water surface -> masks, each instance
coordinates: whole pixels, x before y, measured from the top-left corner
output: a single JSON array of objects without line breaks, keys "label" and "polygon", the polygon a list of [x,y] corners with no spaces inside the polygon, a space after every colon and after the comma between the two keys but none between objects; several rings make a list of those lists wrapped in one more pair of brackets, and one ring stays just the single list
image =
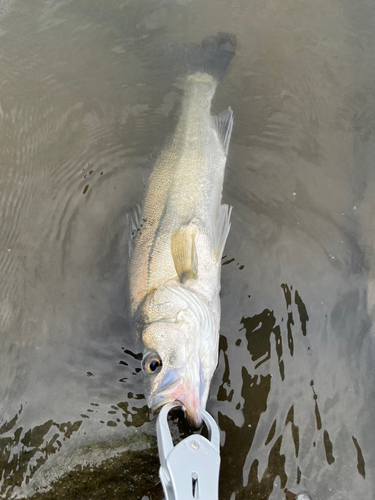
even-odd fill
[{"label": "water surface", "polygon": [[[370,1],[300,0],[275,1],[147,0],[0,0],[0,209],[2,218],[0,228],[0,490],[2,498],[21,498],[47,489],[56,480],[49,498],[86,498],[83,493],[91,483],[90,498],[162,498],[155,447],[155,421],[148,415],[127,301],[129,214],[142,199],[153,162],[177,122],[181,91],[174,83],[170,54],[172,43],[198,43],[205,37],[222,30],[237,35],[238,51],[213,101],[213,114],[231,105],[235,118],[223,194],[224,202],[233,205],[232,226],[222,267],[222,321],[219,365],[213,380],[208,408],[218,422],[222,436],[220,494],[222,499],[292,499],[303,491],[314,500],[372,498],[374,489],[375,430],[374,419],[375,218],[374,129],[375,8]],[[138,468],[124,465],[133,459]]]}]

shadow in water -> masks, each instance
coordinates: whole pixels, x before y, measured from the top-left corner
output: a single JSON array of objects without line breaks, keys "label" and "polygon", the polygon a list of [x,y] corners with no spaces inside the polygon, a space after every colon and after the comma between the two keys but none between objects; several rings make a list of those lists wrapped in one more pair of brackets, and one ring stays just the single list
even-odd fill
[{"label": "shadow in water", "polygon": [[[10,487],[19,486],[24,482],[28,484],[38,470],[47,460],[52,455],[58,452],[62,446],[62,442],[71,437],[81,426],[83,420],[78,420],[74,422],[57,423],[52,420],[46,422],[31,429],[24,431],[23,427],[17,425],[18,418],[23,409],[22,406],[19,412],[11,421],[4,423],[0,429],[0,456],[1,486],[0,493],[4,496]],[[2,437],[7,434],[10,437]]]},{"label": "shadow in water", "polygon": [[[218,421],[222,434],[220,497],[224,499],[256,499],[283,498],[290,500],[297,498],[297,494],[305,489],[303,479],[311,474],[313,463],[324,474],[327,468],[334,467],[337,457],[330,435],[330,428],[335,429],[335,422],[331,421],[326,424],[320,408],[319,399],[313,380],[307,380],[308,371],[297,373],[292,359],[303,351],[306,357],[312,353],[308,340],[309,330],[309,316],[301,295],[290,286],[283,284],[286,313],[281,319],[276,318],[274,312],[266,309],[262,313],[241,319],[240,335],[236,340],[233,335],[220,338],[220,357],[222,365],[222,381],[217,393],[217,403],[210,402],[218,413]],[[360,446],[355,438],[348,433],[343,438],[351,441],[352,455],[356,455],[358,473],[365,479],[365,464]],[[228,402],[242,414],[242,419],[222,410],[221,402]],[[240,389],[231,380],[237,370],[241,375]],[[298,385],[304,385],[306,390],[301,393],[294,379],[298,380]],[[322,498],[313,493],[313,498]],[[328,412],[326,407],[323,414]],[[245,348],[248,356],[244,354]]]}]

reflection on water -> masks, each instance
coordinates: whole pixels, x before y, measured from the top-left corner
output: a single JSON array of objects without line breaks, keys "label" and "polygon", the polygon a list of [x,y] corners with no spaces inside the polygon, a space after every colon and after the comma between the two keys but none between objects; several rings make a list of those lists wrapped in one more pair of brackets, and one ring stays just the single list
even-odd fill
[{"label": "reflection on water", "polygon": [[[208,408],[219,424],[222,438],[220,499],[340,499],[373,497],[375,456],[374,397],[375,240],[374,211],[375,188],[373,127],[375,108],[372,68],[375,62],[374,5],[366,0],[355,2],[288,0],[213,2],[209,0],[75,0],[0,0],[0,138],[0,278],[0,497],[21,498],[35,493],[40,498],[163,498],[158,478],[154,418],[149,415],[144,397],[140,361],[127,306],[127,279],[132,210],[141,201],[153,161],[177,121],[181,93],[174,83],[169,55],[172,42],[195,43],[220,30],[236,34],[239,50],[213,101],[213,114],[232,106],[235,122],[223,194],[225,202],[234,206],[231,231],[222,266],[222,321],[219,365],[212,383]],[[175,426],[175,437],[187,431]]]}]

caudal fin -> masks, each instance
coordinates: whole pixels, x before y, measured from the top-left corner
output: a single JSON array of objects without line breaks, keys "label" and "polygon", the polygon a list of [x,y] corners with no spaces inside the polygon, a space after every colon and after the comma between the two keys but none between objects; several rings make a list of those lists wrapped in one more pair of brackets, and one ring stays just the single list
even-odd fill
[{"label": "caudal fin", "polygon": [[205,73],[210,75],[218,82],[222,79],[236,51],[236,36],[221,32],[217,34],[206,38],[202,42],[200,46],[186,47],[186,53],[185,64],[186,62],[185,74],[190,75],[197,73]]},{"label": "caudal fin", "polygon": [[145,42],[137,44],[137,50],[142,50],[144,53],[139,55],[149,69],[157,70],[160,78],[165,75],[167,80],[177,82],[182,80],[184,82],[187,77],[198,73],[210,75],[218,83],[224,75],[236,51],[236,36],[226,33],[221,32],[203,39],[200,45],[195,45],[178,42],[169,43],[164,40],[155,41],[151,44],[145,46]]}]

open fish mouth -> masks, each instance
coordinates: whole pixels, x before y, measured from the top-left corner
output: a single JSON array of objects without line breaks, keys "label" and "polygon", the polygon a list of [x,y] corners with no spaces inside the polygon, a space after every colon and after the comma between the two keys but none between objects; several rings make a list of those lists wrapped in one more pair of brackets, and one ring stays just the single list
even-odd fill
[{"label": "open fish mouth", "polygon": [[[160,390],[155,391],[150,397],[148,401],[149,406],[154,414],[162,406],[168,403],[176,402],[176,404],[183,406],[185,410],[187,419],[190,425],[196,428],[200,427],[202,421],[201,410],[201,403],[198,389],[191,382],[190,378],[180,377],[172,383],[168,385],[171,379],[168,377],[159,387]],[[173,374],[169,374],[170,377]]]},{"label": "open fish mouth", "polygon": [[160,401],[152,406],[151,405],[151,410],[154,415],[160,408],[166,404],[175,402],[182,405],[182,403],[175,398],[173,397],[165,397]]},{"label": "open fish mouth", "polygon": [[183,381],[182,377],[181,377],[168,386],[157,391],[150,395],[149,400],[149,406],[154,414],[160,407],[161,407],[168,403],[172,402],[177,401],[181,404],[183,403],[177,398],[177,393],[182,395],[181,387],[183,389]]}]

